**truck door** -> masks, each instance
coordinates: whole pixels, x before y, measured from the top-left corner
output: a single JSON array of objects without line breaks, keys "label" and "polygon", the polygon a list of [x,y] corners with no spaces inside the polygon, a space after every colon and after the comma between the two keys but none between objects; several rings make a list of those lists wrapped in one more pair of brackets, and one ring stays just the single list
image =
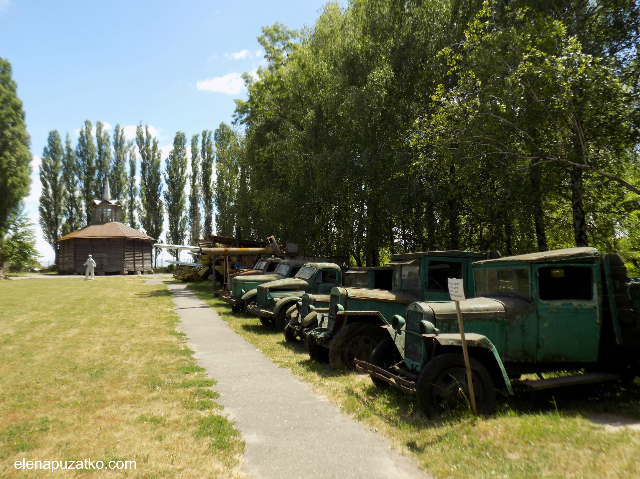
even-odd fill
[{"label": "truck door", "polygon": [[597,361],[601,321],[601,310],[598,303],[598,287],[599,269],[593,264],[534,265],[537,290],[535,297],[538,315],[538,329],[537,358],[538,362],[588,362]]},{"label": "truck door", "polygon": [[312,294],[320,294],[322,295],[331,293],[331,289],[336,286],[339,286],[338,281],[338,271],[334,269],[324,269],[317,272],[312,285]]}]

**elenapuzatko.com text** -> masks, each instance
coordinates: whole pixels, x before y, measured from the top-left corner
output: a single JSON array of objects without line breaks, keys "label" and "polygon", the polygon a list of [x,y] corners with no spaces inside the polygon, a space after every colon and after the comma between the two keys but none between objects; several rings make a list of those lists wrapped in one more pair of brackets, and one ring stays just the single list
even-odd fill
[{"label": "elenapuzatko.com text", "polygon": [[16,469],[29,470],[35,470],[39,469],[44,470],[100,470],[104,469],[117,470],[136,470],[136,461],[124,461],[120,460],[100,461],[96,461],[89,459],[85,459],[82,461],[66,460],[68,461],[43,461],[37,460],[33,461],[23,458],[22,461],[15,461],[14,465]]}]

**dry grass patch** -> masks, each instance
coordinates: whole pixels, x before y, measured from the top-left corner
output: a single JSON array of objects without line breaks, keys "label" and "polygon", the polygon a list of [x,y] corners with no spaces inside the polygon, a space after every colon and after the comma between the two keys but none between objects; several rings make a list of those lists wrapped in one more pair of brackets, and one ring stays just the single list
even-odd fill
[{"label": "dry grass patch", "polygon": [[135,277],[101,277],[91,282],[66,279],[33,279],[0,283],[0,415],[0,477],[69,477],[71,471],[15,470],[14,461],[84,461],[136,461],[136,469],[128,471],[93,471],[88,473],[94,477],[188,478],[217,477],[239,477],[239,458],[243,448],[238,432],[226,419],[219,416],[214,383],[194,361],[183,334],[177,329],[178,322],[168,290],[165,285],[147,285]]},{"label": "dry grass patch", "polygon": [[210,285],[194,283],[188,286],[218,312],[231,327],[278,365],[292,371],[318,393],[336,403],[345,411],[385,436],[400,450],[415,457],[426,471],[438,478],[486,478],[490,477],[515,478],[621,478],[640,477],[640,431],[625,430],[612,434],[583,418],[592,412],[619,414],[640,419],[640,381],[626,388],[609,384],[576,390],[530,395],[522,394],[514,398],[500,400],[497,414],[490,418],[475,420],[471,415],[444,423],[429,421],[418,409],[414,399],[395,390],[379,391],[367,376],[350,373],[336,373],[327,366],[310,360],[302,344],[285,343],[283,334],[262,326],[257,318],[231,312],[229,307],[219,299],[212,297]]}]

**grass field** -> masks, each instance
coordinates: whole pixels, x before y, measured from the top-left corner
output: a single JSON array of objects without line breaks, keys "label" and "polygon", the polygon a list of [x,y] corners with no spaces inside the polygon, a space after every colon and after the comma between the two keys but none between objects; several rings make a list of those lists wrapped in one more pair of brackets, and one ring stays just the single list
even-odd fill
[{"label": "grass field", "polygon": [[336,373],[327,366],[310,360],[302,344],[285,343],[282,333],[263,327],[257,318],[231,312],[229,307],[219,299],[212,297],[210,284],[193,283],[189,287],[218,312],[230,327],[281,367],[291,370],[317,392],[338,404],[342,409],[389,439],[395,447],[415,457],[426,471],[438,478],[590,478],[640,478],[640,432],[622,428],[612,433],[586,419],[593,414],[615,414],[640,420],[640,384],[638,380],[626,388],[610,384],[543,394],[520,395],[514,398],[501,398],[497,414],[489,418],[476,420],[469,415],[443,424],[430,421],[421,414],[412,398],[392,389],[384,392],[376,390],[368,376],[351,373]]},{"label": "grass field", "polygon": [[[240,477],[239,464],[244,445],[237,430],[222,416],[212,387],[215,383],[196,364],[180,330],[170,294],[165,285],[146,285],[139,277],[99,277],[89,283],[77,278],[33,279],[0,282],[0,451],[0,477],[71,477],[83,473],[92,477],[176,478]],[[67,464],[98,467],[101,460],[106,469],[111,460],[116,467],[125,467],[125,461],[135,461],[135,470],[17,470],[14,462],[23,461],[63,461]]]}]

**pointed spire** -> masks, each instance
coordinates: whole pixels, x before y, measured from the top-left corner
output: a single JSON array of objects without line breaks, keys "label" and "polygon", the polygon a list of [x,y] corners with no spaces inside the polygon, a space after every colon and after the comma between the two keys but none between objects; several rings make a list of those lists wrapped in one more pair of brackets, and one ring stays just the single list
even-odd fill
[{"label": "pointed spire", "polygon": [[103,201],[107,201],[108,203],[111,199],[110,196],[110,192],[108,176],[106,176],[105,180],[103,196]]}]

